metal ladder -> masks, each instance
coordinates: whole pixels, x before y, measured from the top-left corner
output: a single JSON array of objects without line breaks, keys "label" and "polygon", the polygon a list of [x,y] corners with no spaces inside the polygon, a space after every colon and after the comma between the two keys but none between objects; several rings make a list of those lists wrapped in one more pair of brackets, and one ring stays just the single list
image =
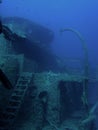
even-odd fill
[{"label": "metal ladder", "polygon": [[14,89],[12,94],[10,98],[7,106],[3,114],[1,115],[0,120],[0,130],[11,130],[11,128],[16,118],[22,103],[26,92],[27,90],[32,77],[32,73],[26,72],[22,72],[22,73],[19,78],[16,85],[15,89]]}]

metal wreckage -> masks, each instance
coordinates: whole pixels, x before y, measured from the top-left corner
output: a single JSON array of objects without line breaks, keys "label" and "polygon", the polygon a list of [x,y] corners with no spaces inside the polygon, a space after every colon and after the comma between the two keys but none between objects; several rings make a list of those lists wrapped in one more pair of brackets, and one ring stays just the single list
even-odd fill
[{"label": "metal wreckage", "polygon": [[[51,49],[51,43],[54,38],[54,33],[49,29],[43,26],[26,19],[18,17],[8,17],[3,19],[2,32],[0,36],[0,81],[1,79],[0,86],[0,130],[45,130],[95,130],[95,116],[94,112],[97,107],[97,103],[91,107],[88,101],[87,95],[88,91],[88,85],[90,80],[88,74],[89,69],[88,58],[88,54],[85,42],[79,32],[71,28],[62,29],[60,32],[69,31],[75,33],[80,40],[82,44],[85,58],[82,62],[78,59],[67,59],[66,62],[62,62],[58,57],[54,55]],[[79,63],[79,66],[76,64]]]}]

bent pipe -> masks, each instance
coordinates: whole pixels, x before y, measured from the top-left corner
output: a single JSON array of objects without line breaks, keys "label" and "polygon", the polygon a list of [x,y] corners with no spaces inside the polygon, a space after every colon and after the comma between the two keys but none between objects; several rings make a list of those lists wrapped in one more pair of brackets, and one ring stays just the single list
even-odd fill
[{"label": "bent pipe", "polygon": [[60,31],[60,32],[69,31],[70,31],[76,34],[76,35],[80,40],[82,44],[82,47],[84,51],[84,66],[85,64],[84,69],[84,73],[85,79],[83,83],[83,93],[82,97],[83,99],[83,103],[85,107],[87,112],[88,112],[89,104],[88,106],[87,92],[87,88],[88,78],[89,74],[88,76],[89,67],[88,56],[88,52],[85,40],[84,39],[80,33],[76,30],[71,28],[66,28],[61,30]]},{"label": "bent pipe", "polygon": [[88,78],[89,65],[88,58],[88,52],[87,48],[86,43],[83,37],[80,33],[80,32],[77,31],[77,30],[70,28],[64,28],[66,29],[61,29],[60,31],[61,33],[66,31],[70,31],[76,34],[76,35],[80,40],[82,44],[82,46],[84,53],[84,59],[85,57],[84,62],[85,66],[84,70],[84,74],[85,78]]}]

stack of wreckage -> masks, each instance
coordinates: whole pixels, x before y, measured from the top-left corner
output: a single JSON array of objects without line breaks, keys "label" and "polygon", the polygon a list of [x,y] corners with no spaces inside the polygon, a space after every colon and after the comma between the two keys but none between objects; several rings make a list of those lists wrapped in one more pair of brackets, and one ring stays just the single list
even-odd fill
[{"label": "stack of wreckage", "polygon": [[33,23],[30,21],[22,18],[14,17],[4,18],[4,25],[8,26],[13,32],[21,36],[23,40],[19,39],[15,39],[14,42],[6,40],[2,34],[0,37],[0,67],[11,83],[13,87],[12,89],[6,89],[1,82],[0,85],[0,130],[59,130],[95,130],[94,125],[94,115],[92,110],[90,114],[89,106],[87,98],[87,92],[88,78],[84,74],[83,67],[81,70],[83,71],[79,72],[81,68],[75,69],[79,71],[70,72],[64,67],[66,66],[61,67],[61,65],[58,61],[59,59],[52,52],[49,44],[53,41],[54,36],[53,32],[46,28],[38,24]]}]

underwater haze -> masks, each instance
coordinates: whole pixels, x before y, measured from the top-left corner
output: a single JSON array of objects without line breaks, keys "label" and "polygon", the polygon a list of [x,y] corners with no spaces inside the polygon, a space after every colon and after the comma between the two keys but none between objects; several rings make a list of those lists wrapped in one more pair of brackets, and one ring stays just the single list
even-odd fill
[{"label": "underwater haze", "polygon": [[[70,58],[74,59],[75,58],[84,59],[85,54],[84,53],[83,44],[82,46],[81,41],[73,31],[66,31],[62,32],[60,31],[66,28],[68,28],[73,29],[79,32],[82,36],[85,41],[89,62],[91,68],[91,72],[93,72],[93,70],[98,70],[98,43],[98,0],[2,0],[2,2],[0,5],[0,12],[1,17],[12,16],[14,16],[23,17],[33,21],[47,27],[53,31],[55,35],[54,39],[51,44],[53,53],[62,58]],[[98,86],[95,85],[93,89],[93,87],[90,87],[89,93],[90,93],[91,104],[97,103],[98,99]]]},{"label": "underwater haze", "polygon": [[76,37],[74,33],[70,32],[64,32],[61,36],[60,31],[61,29],[68,28],[72,28],[80,32],[84,38],[87,45],[86,45],[88,50],[89,58],[89,62],[93,63],[92,64],[92,66],[96,67],[98,63],[97,53],[98,47],[98,35],[97,37],[98,31],[98,25],[97,27],[98,19],[98,8],[97,10],[98,5],[98,1],[96,0],[49,0],[19,0],[15,1],[3,0],[3,1],[0,8],[2,17],[7,16],[19,16],[27,18],[33,21],[41,24],[47,27],[48,27],[55,32],[55,39],[52,44],[53,48],[53,50],[56,54],[61,56],[64,57],[78,58],[83,57],[83,50],[81,46],[81,41]]}]

